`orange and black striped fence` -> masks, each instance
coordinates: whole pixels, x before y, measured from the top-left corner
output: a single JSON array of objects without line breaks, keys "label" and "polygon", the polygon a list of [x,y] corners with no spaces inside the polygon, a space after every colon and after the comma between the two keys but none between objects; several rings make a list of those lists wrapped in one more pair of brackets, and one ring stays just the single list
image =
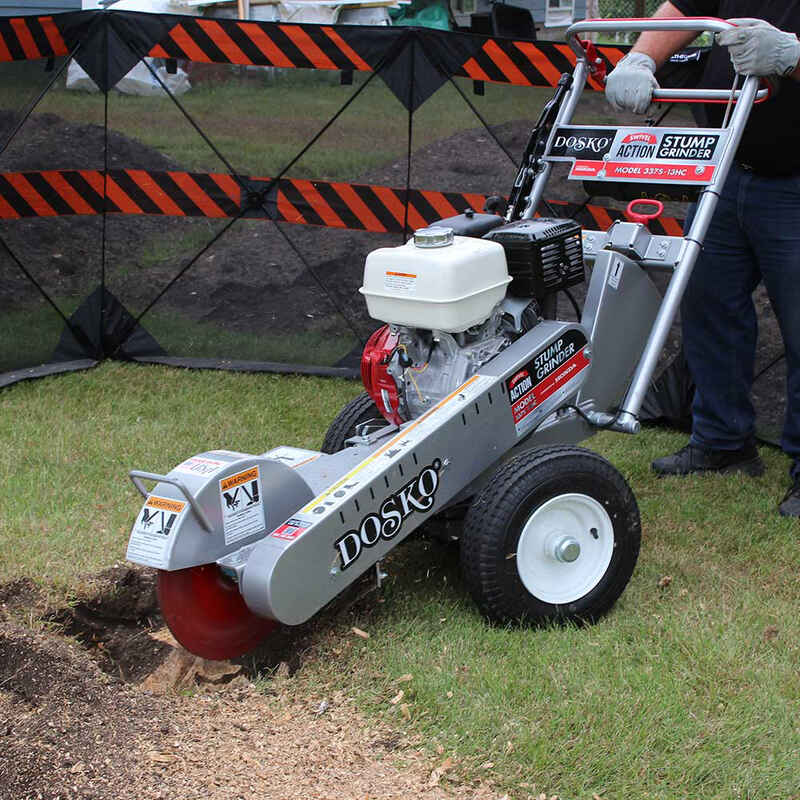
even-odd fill
[{"label": "orange and black striped fence", "polygon": [[[183,59],[199,62],[309,69],[372,71],[382,64],[387,51],[404,37],[440,36],[443,32],[395,28],[378,29],[359,26],[280,23],[166,15],[158,25],[141,23],[142,34],[134,43],[152,57]],[[466,33],[447,32],[451,52],[437,64],[455,76],[501,84],[528,86],[555,86],[561,73],[574,67],[575,55],[566,44],[548,41],[537,42],[484,37]],[[100,11],[56,15],[0,18],[0,62],[65,56],[90,36],[93,20]],[[627,47],[598,46],[598,54],[610,69],[621,58]],[[128,31],[132,17],[156,16],[126,12],[104,12],[109,14],[109,23]],[[591,88],[600,89],[599,85],[590,79]],[[119,14],[127,26],[121,28]]]},{"label": "orange and black striped fence", "polygon": [[[439,219],[462,213],[467,208],[482,210],[486,200],[483,194],[414,189],[408,190],[377,185],[282,178],[266,199],[253,201],[252,197],[271,187],[270,178],[247,178],[245,192],[239,182],[226,173],[157,172],[133,169],[109,170],[105,179],[102,170],[70,170],[0,173],[0,219],[88,215],[107,213],[219,218],[236,217],[246,210],[249,217],[258,216],[288,223],[349,229],[379,233],[398,233],[404,230],[407,204],[408,226],[412,229],[423,227]],[[604,230],[621,215],[620,211],[593,204],[582,206],[561,201],[549,201],[568,217],[578,213],[578,218],[585,226]],[[651,224],[654,232],[680,236],[682,222],[670,217],[662,217]]]}]

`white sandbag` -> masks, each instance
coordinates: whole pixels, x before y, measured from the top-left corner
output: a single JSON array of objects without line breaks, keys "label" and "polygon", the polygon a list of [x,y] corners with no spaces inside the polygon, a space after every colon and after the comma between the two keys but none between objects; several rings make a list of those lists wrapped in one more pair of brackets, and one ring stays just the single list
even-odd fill
[{"label": "white sandbag", "polygon": [[[116,84],[114,88],[124,94],[144,96],[164,96],[165,92],[160,83],[143,62],[139,62]],[[175,74],[169,74],[163,66],[156,68],[153,59],[146,59],[155,70],[159,78],[173,95],[180,95],[188,91],[191,87],[187,74],[179,68]]]},{"label": "white sandbag", "polygon": [[280,2],[279,7],[279,16],[281,21],[296,23],[329,24],[336,24],[340,8],[337,6],[319,5],[307,2],[294,3],[290,2]]},{"label": "white sandbag", "polygon": [[68,65],[66,79],[66,88],[72,90],[77,90],[89,92],[98,92],[98,87],[85,71],[75,60],[71,60]]},{"label": "white sandbag", "polygon": [[[165,91],[148,68],[143,62],[139,62],[116,84],[114,88],[124,94],[144,96],[166,96]],[[154,59],[147,58],[148,63],[154,68],[158,76],[171,93],[177,96],[183,94],[191,88],[187,73],[178,67],[176,74],[169,74],[164,66],[156,67]],[[73,60],[68,64],[66,83],[66,89],[98,92],[98,87],[78,63]]]}]

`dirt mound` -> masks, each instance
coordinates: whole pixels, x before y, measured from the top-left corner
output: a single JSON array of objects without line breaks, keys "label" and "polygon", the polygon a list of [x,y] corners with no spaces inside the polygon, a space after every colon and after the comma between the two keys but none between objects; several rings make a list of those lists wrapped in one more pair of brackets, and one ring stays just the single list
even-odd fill
[{"label": "dirt mound", "polygon": [[75,637],[88,651],[92,658],[103,671],[131,682],[137,682],[151,673],[166,659],[171,649],[168,643],[152,638],[151,634],[163,625],[158,609],[154,571],[125,565],[117,565],[85,580],[72,603],[46,616],[47,621],[57,624],[64,634]]},{"label": "dirt mound", "polygon": [[[33,631],[14,622],[0,622],[0,797],[18,800],[152,800],[169,797],[226,800],[231,797],[308,798],[403,798],[488,800],[498,796],[488,785],[461,784],[456,762],[442,754],[434,762],[422,748],[422,739],[405,734],[402,723],[369,725],[358,715],[345,687],[327,687],[291,676],[288,663],[268,674],[258,689],[235,663],[202,661],[179,648],[165,629],[155,630],[152,571],[116,566],[84,582],[73,605],[50,617],[49,631]],[[23,596],[38,598],[35,587],[21,580],[0,587],[0,599],[16,598],[16,611],[22,610]],[[123,630],[130,631],[124,663],[111,654]],[[74,627],[78,642],[56,633],[58,619],[63,631]],[[148,674],[137,686],[115,676],[124,671],[130,678]],[[146,653],[153,646],[164,648],[158,665]]]},{"label": "dirt mound", "polygon": [[168,724],[159,720],[162,710],[152,699],[142,696],[130,687],[106,675],[76,646],[51,634],[32,632],[12,623],[2,623],[0,627],[0,719],[5,720],[0,727],[0,796],[22,800],[29,798],[68,798],[135,797],[138,793],[129,790],[135,781],[141,784],[135,748],[136,741]]},{"label": "dirt mound", "polygon": [[26,614],[33,614],[37,618],[44,612],[46,605],[43,590],[29,578],[20,578],[0,585],[0,622]]},{"label": "dirt mound", "polygon": [[[63,169],[103,169],[104,163],[105,131],[103,126],[94,124],[73,124],[54,113],[35,113],[27,120],[3,153],[0,162],[4,171],[25,171]],[[177,163],[168,156],[117,131],[109,128],[108,135],[109,167],[160,170],[173,170],[179,168]],[[4,139],[19,121],[18,113],[0,109],[0,138]]]}]

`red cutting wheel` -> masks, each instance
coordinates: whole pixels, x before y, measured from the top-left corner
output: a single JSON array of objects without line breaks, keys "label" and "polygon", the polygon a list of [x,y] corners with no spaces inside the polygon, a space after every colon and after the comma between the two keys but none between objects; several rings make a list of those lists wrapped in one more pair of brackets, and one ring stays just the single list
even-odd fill
[{"label": "red cutting wheel", "polygon": [[164,618],[170,630],[179,643],[194,654],[208,659],[223,660],[239,656],[253,649],[275,630],[277,623],[254,614],[246,605],[235,583],[224,575],[215,564],[207,564],[176,571],[159,571],[157,588],[159,604]]}]

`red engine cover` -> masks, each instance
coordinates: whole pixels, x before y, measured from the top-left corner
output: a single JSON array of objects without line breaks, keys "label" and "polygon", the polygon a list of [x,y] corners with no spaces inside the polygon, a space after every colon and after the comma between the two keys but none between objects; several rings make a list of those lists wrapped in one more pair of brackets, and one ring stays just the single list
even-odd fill
[{"label": "red engine cover", "polygon": [[370,336],[362,355],[361,368],[362,382],[367,392],[375,403],[379,411],[388,421],[399,425],[404,421],[399,413],[399,397],[396,384],[394,380],[387,370],[388,364],[397,346],[397,336],[390,333],[389,325],[384,325]]}]

